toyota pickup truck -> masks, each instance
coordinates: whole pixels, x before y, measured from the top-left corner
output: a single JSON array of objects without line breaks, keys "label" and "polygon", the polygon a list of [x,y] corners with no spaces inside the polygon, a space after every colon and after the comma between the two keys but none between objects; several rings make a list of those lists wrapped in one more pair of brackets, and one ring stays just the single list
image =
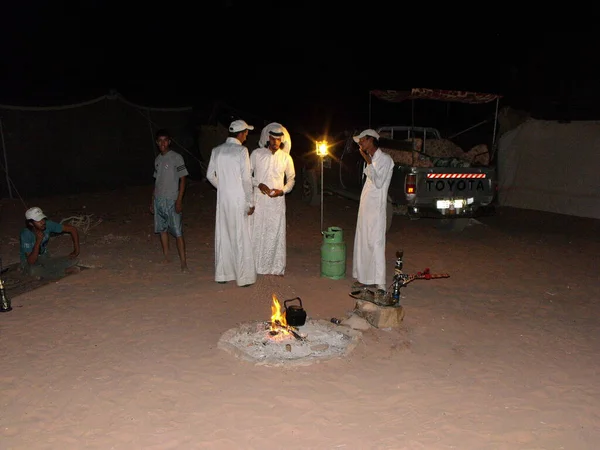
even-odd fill
[{"label": "toyota pickup truck", "polygon": [[[438,130],[430,127],[402,126],[379,127],[380,148],[391,154],[396,164],[388,193],[387,222],[389,230],[394,212],[414,218],[428,217],[436,219],[440,228],[459,231],[466,226],[470,218],[493,213],[497,186],[496,169],[490,164],[494,159],[499,101],[502,96],[496,94],[420,88],[413,88],[409,90],[370,90],[369,123],[371,123],[372,109],[379,102],[401,104],[407,102],[423,101],[444,102],[448,107],[452,104],[473,105],[477,110],[489,104],[495,104],[494,120],[487,119],[458,133],[454,137],[487,123],[492,123],[491,155],[486,144],[481,144],[466,152],[448,139],[443,139]],[[322,192],[329,192],[359,200],[363,182],[363,160],[351,136],[359,132],[355,130],[337,139],[330,148],[330,155],[323,159],[320,167],[314,156],[301,169],[303,198],[312,204],[319,204],[321,191],[320,180],[323,179]],[[411,123],[415,123],[414,108]]]},{"label": "toyota pickup truck", "polygon": [[[496,169],[489,166],[477,166],[455,157],[435,158],[427,153],[432,144],[443,139],[436,128],[404,126],[389,126],[376,129],[380,135],[380,149],[391,154],[395,162],[394,170],[388,193],[387,224],[389,230],[394,214],[402,214],[414,219],[426,217],[437,219],[439,228],[460,231],[467,225],[469,218],[493,213],[493,202],[497,188]],[[358,132],[348,132],[329,147],[329,154],[323,159],[322,175],[320,162],[315,155],[311,161],[305,161],[301,170],[303,200],[314,205],[320,204],[321,177],[323,181],[323,192],[337,195],[359,201],[364,180],[363,173],[364,161],[352,136]]]}]

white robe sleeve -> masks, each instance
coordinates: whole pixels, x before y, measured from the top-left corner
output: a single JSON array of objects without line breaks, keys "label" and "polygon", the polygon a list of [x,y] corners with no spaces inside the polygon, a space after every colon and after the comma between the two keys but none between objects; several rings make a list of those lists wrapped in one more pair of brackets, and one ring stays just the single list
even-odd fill
[{"label": "white robe sleeve", "polygon": [[379,189],[381,189],[385,183],[391,168],[393,168],[394,163],[392,158],[373,158],[372,163],[367,165],[365,172],[367,176],[375,185]]},{"label": "white robe sleeve", "polygon": [[218,188],[218,182],[216,174],[215,154],[214,149],[211,153],[211,157],[210,158],[206,176],[208,181],[216,188]]},{"label": "white robe sleeve", "polygon": [[257,147],[250,155],[250,162],[252,177],[252,183],[253,187],[258,187],[259,183],[256,176],[257,158],[258,153],[257,153],[259,149]]},{"label": "white robe sleeve", "polygon": [[252,172],[249,154],[248,150],[245,146],[241,153],[242,157],[241,166],[241,170],[242,184],[245,196],[245,201],[248,209],[254,207],[253,191]]},{"label": "white robe sleeve", "polygon": [[288,153],[287,163],[285,169],[285,184],[283,188],[283,193],[288,194],[293,188],[295,184],[295,169],[294,165],[293,160]]}]

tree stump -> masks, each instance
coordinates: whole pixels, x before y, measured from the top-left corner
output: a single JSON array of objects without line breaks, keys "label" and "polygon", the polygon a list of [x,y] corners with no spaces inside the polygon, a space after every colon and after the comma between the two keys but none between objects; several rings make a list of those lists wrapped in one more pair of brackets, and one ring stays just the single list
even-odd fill
[{"label": "tree stump", "polygon": [[368,301],[362,300],[357,300],[355,306],[355,313],[367,320],[371,325],[377,328],[388,328],[399,327],[405,315],[404,309],[401,305],[393,306],[380,306]]}]

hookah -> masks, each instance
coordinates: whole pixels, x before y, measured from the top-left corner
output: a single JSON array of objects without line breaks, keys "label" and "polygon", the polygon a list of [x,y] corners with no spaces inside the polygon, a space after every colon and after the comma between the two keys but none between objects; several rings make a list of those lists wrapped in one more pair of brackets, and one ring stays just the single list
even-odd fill
[{"label": "hookah", "polygon": [[0,312],[8,312],[12,310],[11,302],[5,291],[5,288],[4,283],[1,277],[2,272],[3,274],[2,264],[2,260],[0,256]]},{"label": "hookah", "polygon": [[416,279],[422,279],[427,280],[443,278],[448,278],[450,275],[446,273],[435,274],[431,273],[429,268],[425,268],[424,270],[411,275],[403,273],[403,249],[396,252],[396,258],[394,269],[394,274],[393,281],[391,285],[391,304],[386,306],[399,306],[400,300],[400,289]]},{"label": "hookah", "polygon": [[[405,274],[403,271],[403,250],[396,251],[396,259],[394,267],[394,275],[393,280],[385,294],[379,297],[374,295],[374,293],[367,289],[363,289],[359,291],[352,292],[350,295],[351,297],[369,301],[379,306],[383,306],[400,307],[400,292],[401,288],[406,286],[411,282],[418,279],[425,280],[448,278],[450,275],[446,273],[441,273],[437,274],[431,273],[430,269],[426,268],[422,271],[417,272],[413,274]],[[333,323],[337,323],[332,320]]]},{"label": "hookah", "polygon": [[403,273],[403,250],[396,251],[396,260],[394,268],[394,274],[391,292],[392,290],[392,302],[395,304],[399,304],[400,300],[400,288],[405,285],[408,280],[409,275]]}]

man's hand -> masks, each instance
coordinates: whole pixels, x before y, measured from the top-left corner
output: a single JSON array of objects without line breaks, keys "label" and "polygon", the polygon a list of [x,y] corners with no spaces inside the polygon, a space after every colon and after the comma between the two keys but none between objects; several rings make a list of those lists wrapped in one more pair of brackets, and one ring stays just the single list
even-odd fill
[{"label": "man's hand", "polygon": [[371,164],[372,163],[372,159],[368,152],[359,147],[360,152],[367,164]]},{"label": "man's hand", "polygon": [[248,216],[252,215],[254,213],[255,209],[254,205],[253,207],[249,208],[249,209],[247,213]]},{"label": "man's hand", "polygon": [[40,243],[42,242],[44,237],[44,233],[43,231],[36,228],[35,231],[35,233],[36,241]]},{"label": "man's hand", "polygon": [[63,232],[66,232],[70,234],[72,239],[73,245],[73,251],[69,255],[70,258],[75,258],[79,255],[80,251],[79,234],[78,230],[75,226],[68,224],[63,224]]},{"label": "man's hand", "polygon": [[263,183],[260,183],[258,186],[259,190],[264,194],[266,195],[270,195],[271,191],[271,190],[268,186]]},{"label": "man's hand", "polygon": [[182,212],[183,208],[182,204],[182,200],[178,199],[175,203],[175,211],[178,215],[179,214]]},{"label": "man's hand", "polygon": [[269,196],[272,197],[276,197],[281,196],[283,195],[283,191],[279,189],[274,189],[270,191]]}]

